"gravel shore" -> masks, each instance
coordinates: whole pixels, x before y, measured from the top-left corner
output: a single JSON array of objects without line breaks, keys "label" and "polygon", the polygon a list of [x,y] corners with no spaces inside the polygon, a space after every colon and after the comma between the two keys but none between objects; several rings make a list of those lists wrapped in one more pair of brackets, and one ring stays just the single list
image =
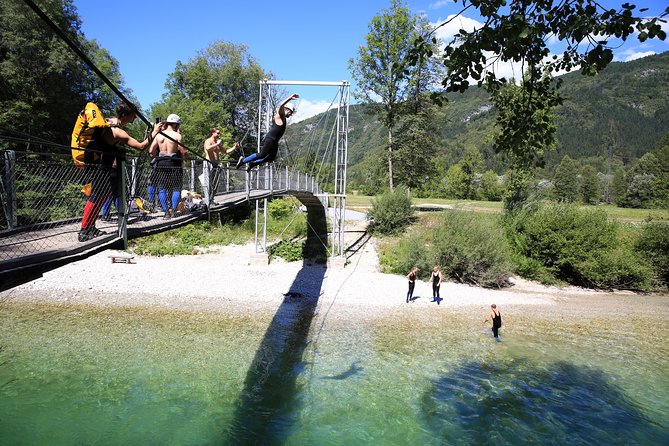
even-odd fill
[{"label": "gravel shore", "polygon": [[516,312],[554,312],[572,302],[584,311],[583,304],[590,302],[591,312],[600,311],[610,303],[627,306],[634,312],[639,303],[649,301],[666,309],[669,301],[668,295],[642,296],[626,292],[607,293],[572,287],[549,287],[520,279],[513,279],[514,286],[500,290],[486,289],[449,282],[442,283],[440,306],[431,301],[431,285],[418,280],[414,294],[415,301],[406,304],[405,299],[407,285],[405,277],[380,273],[373,239],[353,255],[345,268],[274,260],[268,265],[251,266],[254,245],[220,247],[217,253],[189,256],[159,257],[135,256],[133,264],[112,263],[110,255],[128,256],[125,252],[106,251],[47,273],[43,277],[0,294],[0,301],[28,301],[32,302],[152,307],[190,311],[239,311],[243,312],[274,311],[288,295],[292,297],[306,296],[318,297],[318,306],[343,317],[358,314],[391,313],[424,308],[427,312],[445,311],[484,314],[493,302],[503,309],[513,306]]}]

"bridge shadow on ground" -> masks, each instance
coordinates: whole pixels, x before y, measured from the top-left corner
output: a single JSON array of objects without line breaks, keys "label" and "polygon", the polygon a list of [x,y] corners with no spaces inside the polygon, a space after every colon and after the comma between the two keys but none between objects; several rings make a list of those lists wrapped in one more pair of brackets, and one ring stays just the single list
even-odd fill
[{"label": "bridge shadow on ground", "polygon": [[[303,368],[302,357],[308,341],[308,336],[319,298],[326,268],[320,265],[310,266],[311,262],[305,259],[302,268],[295,278],[289,290],[266,331],[245,379],[244,388],[236,405],[232,423],[226,430],[223,444],[283,444],[293,430],[298,417],[300,402],[298,398],[297,378]],[[327,228],[325,210],[319,201],[304,203],[308,208],[307,216],[309,227],[307,239],[307,246],[316,251],[316,257],[327,257],[326,248],[321,241],[327,240]]]}]

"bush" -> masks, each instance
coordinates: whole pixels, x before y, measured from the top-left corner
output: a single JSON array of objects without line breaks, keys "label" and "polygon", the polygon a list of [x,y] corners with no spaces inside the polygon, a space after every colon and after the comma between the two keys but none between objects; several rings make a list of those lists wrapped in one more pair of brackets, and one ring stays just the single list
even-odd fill
[{"label": "bush", "polygon": [[381,248],[380,253],[380,262],[383,266],[385,271],[394,274],[406,275],[414,266],[418,266],[421,272],[431,270],[430,260],[426,256],[426,243],[424,239],[424,231],[411,234],[398,242],[400,243],[389,243]]},{"label": "bush", "polygon": [[304,256],[304,252],[305,242],[298,242],[282,240],[277,243],[268,247],[267,251],[270,256],[280,257],[289,262],[302,260]]},{"label": "bush", "polygon": [[433,235],[433,244],[430,251],[435,263],[441,266],[442,273],[460,282],[490,287],[500,287],[508,285],[508,279],[513,271],[513,263],[511,259],[511,251],[503,230],[495,217],[469,212],[446,212],[442,222]]},{"label": "bush", "polygon": [[411,199],[406,188],[402,186],[396,188],[394,192],[387,192],[377,197],[372,199],[372,207],[367,216],[372,220],[372,225],[370,225],[370,230],[375,233],[390,235],[402,233],[415,219]]},{"label": "bush", "polygon": [[531,260],[519,260],[521,273],[530,273],[530,278],[543,277],[545,283],[548,274],[554,274],[555,278],[577,285],[600,288],[648,289],[652,282],[652,273],[632,248],[632,244],[622,234],[619,224],[608,221],[606,213],[599,209],[584,210],[572,205],[560,204],[548,204],[522,210],[509,219],[507,226],[507,234],[517,254]]},{"label": "bush", "polygon": [[654,223],[650,222],[644,227],[641,234],[634,247],[636,251],[642,256],[647,259],[656,272],[658,278],[665,286],[669,286],[669,225],[662,223]]},{"label": "bush", "polygon": [[296,199],[289,199],[275,198],[269,202],[268,206],[269,216],[275,219],[283,219],[287,218],[292,215],[293,211],[293,206],[299,205],[299,201]]},{"label": "bush", "polygon": [[490,287],[500,287],[508,284],[508,278],[512,271],[512,264],[509,246],[502,229],[493,216],[479,214],[468,212],[453,211],[447,213],[440,218],[435,229],[421,229],[402,239],[398,244],[389,246],[382,250],[381,262],[388,272],[406,275],[414,265],[419,267],[421,278],[428,279],[434,263],[439,264],[443,275],[461,282]]}]

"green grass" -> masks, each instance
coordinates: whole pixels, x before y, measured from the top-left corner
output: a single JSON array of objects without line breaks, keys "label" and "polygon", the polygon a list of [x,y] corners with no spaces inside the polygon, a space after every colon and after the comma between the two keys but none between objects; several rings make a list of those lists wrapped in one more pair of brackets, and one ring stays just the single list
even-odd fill
[{"label": "green grass", "polygon": [[[644,222],[650,218],[654,221],[658,221],[669,222],[669,209],[642,209],[622,208],[612,205],[602,205],[597,207],[605,210],[609,219],[624,222]],[[433,198],[413,198],[414,205],[448,205],[458,209],[487,213],[501,213],[504,205],[500,202],[447,199]],[[357,195],[348,195],[346,200],[347,208],[363,211],[371,206],[371,196]],[[585,209],[592,209],[593,206],[585,205],[580,206]]]},{"label": "green grass", "polygon": [[[153,235],[136,239],[129,241],[129,251],[142,255],[162,256],[167,255],[191,255],[200,254],[213,251],[212,246],[223,246],[231,244],[244,244],[254,240],[255,234],[255,222],[253,214],[240,220],[228,220],[221,224],[214,222],[197,222],[178,228]],[[307,228],[306,217],[295,208],[288,207],[287,212],[280,216],[273,216],[269,213],[267,221],[267,232],[268,244],[281,240],[294,241],[306,237]]]}]

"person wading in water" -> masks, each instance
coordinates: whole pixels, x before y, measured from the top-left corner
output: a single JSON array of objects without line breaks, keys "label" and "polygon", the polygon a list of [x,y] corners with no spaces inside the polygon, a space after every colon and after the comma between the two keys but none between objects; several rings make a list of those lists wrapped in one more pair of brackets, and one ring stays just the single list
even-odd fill
[{"label": "person wading in water", "polygon": [[502,325],[501,312],[496,308],[496,304],[492,304],[490,312],[484,321],[486,324],[490,319],[492,322],[492,332],[497,342],[502,342],[499,334],[499,330]]}]

